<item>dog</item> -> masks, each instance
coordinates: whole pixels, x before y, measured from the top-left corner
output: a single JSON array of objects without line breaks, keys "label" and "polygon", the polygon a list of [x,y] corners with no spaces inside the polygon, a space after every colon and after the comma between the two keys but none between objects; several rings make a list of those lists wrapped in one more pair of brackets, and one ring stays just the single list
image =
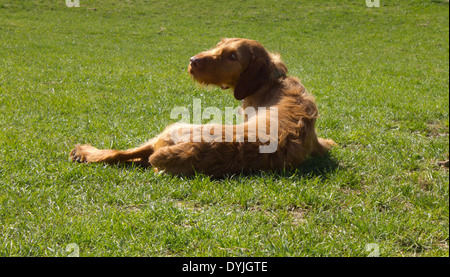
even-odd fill
[{"label": "dog", "polygon": [[[279,54],[269,52],[258,42],[254,40],[235,38],[223,39],[213,48],[190,58],[188,71],[192,78],[200,84],[218,86],[223,89],[231,89],[236,100],[242,100],[242,111],[253,109],[254,113],[244,114],[245,118],[243,124],[227,125],[212,125],[174,124],[170,125],[158,136],[138,147],[126,150],[98,149],[88,144],[75,146],[69,156],[72,161],[87,163],[107,163],[111,164],[130,161],[153,167],[156,172],[162,172],[178,175],[190,175],[201,173],[215,177],[238,174],[248,174],[259,171],[279,171],[285,169],[290,170],[299,166],[311,155],[325,155],[335,144],[334,140],[319,138],[316,133],[315,124],[319,115],[314,97],[308,93],[298,78],[287,75],[288,71]],[[271,151],[261,151],[262,147],[266,146],[275,141],[276,148]],[[267,134],[269,127],[277,129],[275,134]],[[205,134],[210,135],[210,139],[206,139]]]}]

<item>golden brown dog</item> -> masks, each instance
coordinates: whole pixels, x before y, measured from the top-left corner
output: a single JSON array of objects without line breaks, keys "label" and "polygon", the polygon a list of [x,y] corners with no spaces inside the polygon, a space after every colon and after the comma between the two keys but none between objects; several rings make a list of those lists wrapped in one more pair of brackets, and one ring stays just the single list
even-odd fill
[{"label": "golden brown dog", "polygon": [[[163,170],[168,173],[190,175],[198,172],[213,176],[221,176],[261,170],[277,170],[294,168],[300,165],[309,155],[324,155],[335,143],[331,140],[318,138],[315,129],[315,122],[319,115],[313,96],[308,94],[298,78],[287,76],[287,68],[278,55],[270,53],[257,41],[245,39],[224,39],[214,48],[190,58],[189,72],[194,79],[201,84],[216,85],[224,89],[233,89],[236,100],[242,100],[242,107],[245,111],[252,109],[257,112],[246,116],[244,123],[236,125],[199,125],[177,124],[170,125],[159,135],[139,147],[123,151],[115,150],[100,150],[90,145],[77,145],[70,153],[70,158],[74,161],[90,163],[95,162],[114,163],[128,161],[133,161],[152,166],[158,171]],[[276,147],[270,151],[261,151],[263,147],[274,142]],[[271,127],[275,127],[276,133],[266,134]]]}]

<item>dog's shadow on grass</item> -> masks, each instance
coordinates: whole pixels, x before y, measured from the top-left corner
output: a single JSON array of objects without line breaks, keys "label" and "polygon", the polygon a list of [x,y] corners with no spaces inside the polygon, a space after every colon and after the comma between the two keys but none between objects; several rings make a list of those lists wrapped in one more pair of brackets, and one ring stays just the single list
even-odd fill
[{"label": "dog's shadow on grass", "polygon": [[334,172],[340,167],[338,161],[333,158],[329,153],[324,156],[320,157],[313,157],[303,164],[299,166],[296,170],[300,175],[322,176],[323,177],[327,176],[328,173]]},{"label": "dog's shadow on grass", "polygon": [[[325,180],[329,178],[329,174],[333,173],[339,168],[339,164],[329,153],[324,156],[320,157],[310,157],[303,163],[297,167],[289,170],[275,171],[271,171],[271,177],[275,179],[287,179],[313,179],[320,178],[321,180]],[[258,176],[262,178],[267,175],[267,172],[258,172],[252,175]]]},{"label": "dog's shadow on grass", "polygon": [[[321,157],[311,157],[296,168],[288,170],[287,169],[280,171],[257,171],[247,174],[242,174],[244,173],[229,176],[217,177],[212,177],[199,173],[193,176],[178,176],[186,180],[194,180],[203,175],[204,176],[216,181],[225,180],[233,180],[255,177],[264,178],[270,175],[271,177],[276,179],[281,178],[319,178],[323,180],[327,180],[329,174],[336,171],[339,167],[339,164],[329,153]],[[143,170],[141,171],[153,170],[151,165],[133,162],[117,163],[116,166],[129,170]]]}]

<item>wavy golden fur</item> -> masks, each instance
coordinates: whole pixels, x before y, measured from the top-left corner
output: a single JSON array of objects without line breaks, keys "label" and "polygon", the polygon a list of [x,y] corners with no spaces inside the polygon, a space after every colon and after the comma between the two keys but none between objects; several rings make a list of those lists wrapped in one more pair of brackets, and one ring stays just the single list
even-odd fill
[{"label": "wavy golden fur", "polygon": [[[252,107],[256,109],[264,107],[267,111],[246,119],[242,126],[218,126],[222,131],[222,139],[212,141],[194,140],[195,130],[202,132],[208,125],[198,125],[174,124],[169,126],[159,135],[139,147],[123,151],[115,150],[100,150],[90,145],[77,145],[70,153],[70,157],[73,161],[115,163],[129,161],[133,161],[152,166],[157,171],[163,171],[174,174],[191,175],[198,172],[217,177],[261,170],[277,170],[295,168],[305,161],[309,155],[324,155],[335,143],[331,140],[317,138],[315,127],[318,111],[313,96],[308,94],[298,78],[287,76],[287,69],[279,55],[267,52],[261,44],[254,40],[236,39],[224,39],[212,49],[192,57],[189,66],[189,73],[198,83],[219,86],[224,89],[233,89],[235,99],[242,100],[242,109]],[[264,143],[255,131],[250,130],[250,123],[260,122],[257,128],[265,121],[267,125],[277,124],[278,131],[276,135],[277,147],[272,153],[261,153],[260,146],[267,145],[267,137]],[[187,136],[191,140],[174,141],[173,134]],[[226,127],[232,129],[232,139],[225,139]],[[278,108],[277,119],[269,108]]]}]

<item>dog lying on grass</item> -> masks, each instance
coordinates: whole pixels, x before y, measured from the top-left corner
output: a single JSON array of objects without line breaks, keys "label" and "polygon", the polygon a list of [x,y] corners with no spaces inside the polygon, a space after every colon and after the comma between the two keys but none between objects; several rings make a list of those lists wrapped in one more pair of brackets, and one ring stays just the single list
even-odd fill
[{"label": "dog lying on grass", "polygon": [[[269,52],[259,43],[253,40],[232,38],[234,39],[224,39],[211,50],[198,54],[190,59],[188,72],[199,84],[215,85],[225,89],[232,89],[236,100],[242,100],[242,110],[253,109],[254,113],[246,116],[244,123],[235,125],[210,125],[174,124],[169,126],[158,136],[138,147],[126,150],[98,149],[88,144],[76,146],[70,153],[70,160],[87,163],[113,163],[133,161],[152,167],[156,170],[178,175],[191,175],[197,172],[217,177],[242,173],[247,174],[254,171],[291,169],[299,166],[311,155],[324,155],[335,144],[333,140],[317,138],[315,126],[319,113],[313,96],[308,94],[298,78],[287,76],[287,68],[278,55]],[[262,147],[273,143],[277,146],[269,151],[261,151]],[[270,127],[276,127],[277,133],[266,134]]]}]

